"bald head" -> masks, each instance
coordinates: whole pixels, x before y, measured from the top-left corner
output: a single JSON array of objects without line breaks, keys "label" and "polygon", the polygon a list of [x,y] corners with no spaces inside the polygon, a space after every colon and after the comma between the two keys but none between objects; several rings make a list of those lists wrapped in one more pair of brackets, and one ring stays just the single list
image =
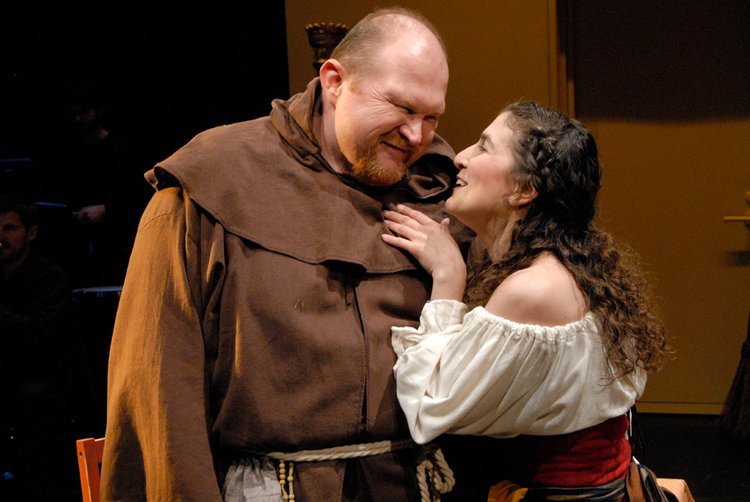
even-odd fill
[{"label": "bald head", "polygon": [[439,57],[443,59],[447,69],[447,53],[442,39],[434,26],[420,14],[400,7],[377,10],[366,16],[351,29],[330,56],[341,62],[356,80],[368,75],[370,70],[378,67],[377,61],[395,51],[408,51],[412,56],[419,58],[424,54],[439,52]]}]

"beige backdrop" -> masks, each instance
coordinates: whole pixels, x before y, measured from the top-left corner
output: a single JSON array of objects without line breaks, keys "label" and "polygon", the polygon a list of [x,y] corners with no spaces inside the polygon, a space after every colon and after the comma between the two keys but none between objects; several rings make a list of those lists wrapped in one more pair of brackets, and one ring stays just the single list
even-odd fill
[{"label": "beige backdrop", "polygon": [[[556,78],[549,62],[550,15],[555,3],[547,0],[513,1],[486,0],[469,2],[441,0],[407,0],[397,4],[417,10],[429,18],[443,36],[448,47],[451,79],[447,99],[447,110],[437,130],[457,151],[476,141],[483,129],[507,103],[521,98],[532,99],[548,104],[554,91],[549,80]],[[290,80],[290,92],[302,91],[314,73],[312,66],[312,51],[309,46],[304,26],[313,22],[328,22],[343,23],[351,27],[359,19],[375,8],[394,4],[374,1],[286,0],[286,9]]]},{"label": "beige backdrop", "polygon": [[750,297],[750,231],[741,223],[723,223],[723,216],[746,213],[745,193],[750,189],[750,6],[745,0],[723,0],[716,2],[689,2],[673,0],[658,2],[600,2],[596,0],[576,0],[574,19],[574,71],[577,116],[590,127],[599,143],[605,175],[601,200],[600,224],[637,249],[651,273],[678,358],[650,380],[638,409],[691,413],[720,413],[739,361],[741,345],[746,335]]},{"label": "beige backdrop", "polygon": [[[575,89],[575,114],[592,129],[600,145],[605,174],[598,221],[640,254],[656,285],[656,291],[678,358],[651,380],[639,408],[643,411],[690,413],[719,413],[738,363],[750,305],[750,232],[741,224],[722,223],[722,215],[745,213],[745,192],[750,190],[750,59],[748,4],[742,0],[722,0],[718,9],[713,2],[666,1],[637,3],[584,0],[561,2],[561,11],[572,15],[558,27],[569,42],[570,83],[560,68],[557,14],[555,0],[490,0],[469,2],[443,1],[406,1],[399,3],[425,13],[443,35],[448,46],[451,74],[446,113],[437,131],[458,150],[473,142],[505,103],[525,97],[564,110],[574,102],[564,100]],[[303,26],[312,22],[341,22],[350,26],[373,8],[387,4],[367,1],[286,0],[291,93],[301,91],[313,74],[312,55]]]}]

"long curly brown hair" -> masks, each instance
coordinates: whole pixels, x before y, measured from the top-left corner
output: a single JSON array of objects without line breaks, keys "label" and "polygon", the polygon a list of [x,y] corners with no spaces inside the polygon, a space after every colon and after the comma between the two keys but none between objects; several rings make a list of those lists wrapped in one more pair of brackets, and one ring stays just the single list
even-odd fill
[{"label": "long curly brown hair", "polygon": [[529,267],[542,252],[550,252],[570,271],[587,302],[589,310],[596,315],[602,326],[608,358],[613,368],[615,377],[629,373],[637,366],[649,371],[658,371],[671,351],[667,344],[664,326],[655,314],[646,283],[630,255],[619,251],[611,236],[597,228],[594,222],[597,194],[600,188],[601,170],[595,140],[586,128],[577,121],[535,103],[519,102],[507,106],[503,112],[509,112],[507,123],[514,132],[516,165],[512,174],[519,188],[532,186],[538,194],[514,228],[510,248],[498,263],[485,256],[470,262],[465,301],[471,307],[485,304],[498,285],[513,272]]}]

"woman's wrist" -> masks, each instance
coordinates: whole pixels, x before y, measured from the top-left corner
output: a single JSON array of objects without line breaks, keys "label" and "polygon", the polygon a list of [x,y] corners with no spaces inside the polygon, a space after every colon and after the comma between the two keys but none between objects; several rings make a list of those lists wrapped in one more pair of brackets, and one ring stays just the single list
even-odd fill
[{"label": "woman's wrist", "polygon": [[462,263],[461,266],[448,269],[437,270],[432,274],[433,282],[431,300],[444,299],[451,299],[461,301],[464,293],[466,281],[466,268]]}]

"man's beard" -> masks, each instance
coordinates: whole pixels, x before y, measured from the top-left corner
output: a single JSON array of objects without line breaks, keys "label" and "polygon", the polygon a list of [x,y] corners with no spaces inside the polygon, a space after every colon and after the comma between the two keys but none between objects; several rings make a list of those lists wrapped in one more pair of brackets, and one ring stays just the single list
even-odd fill
[{"label": "man's beard", "polygon": [[387,169],[382,167],[377,158],[377,145],[356,160],[351,169],[351,173],[354,178],[370,186],[384,187],[394,185],[402,179],[408,170],[408,164],[403,162]]}]

